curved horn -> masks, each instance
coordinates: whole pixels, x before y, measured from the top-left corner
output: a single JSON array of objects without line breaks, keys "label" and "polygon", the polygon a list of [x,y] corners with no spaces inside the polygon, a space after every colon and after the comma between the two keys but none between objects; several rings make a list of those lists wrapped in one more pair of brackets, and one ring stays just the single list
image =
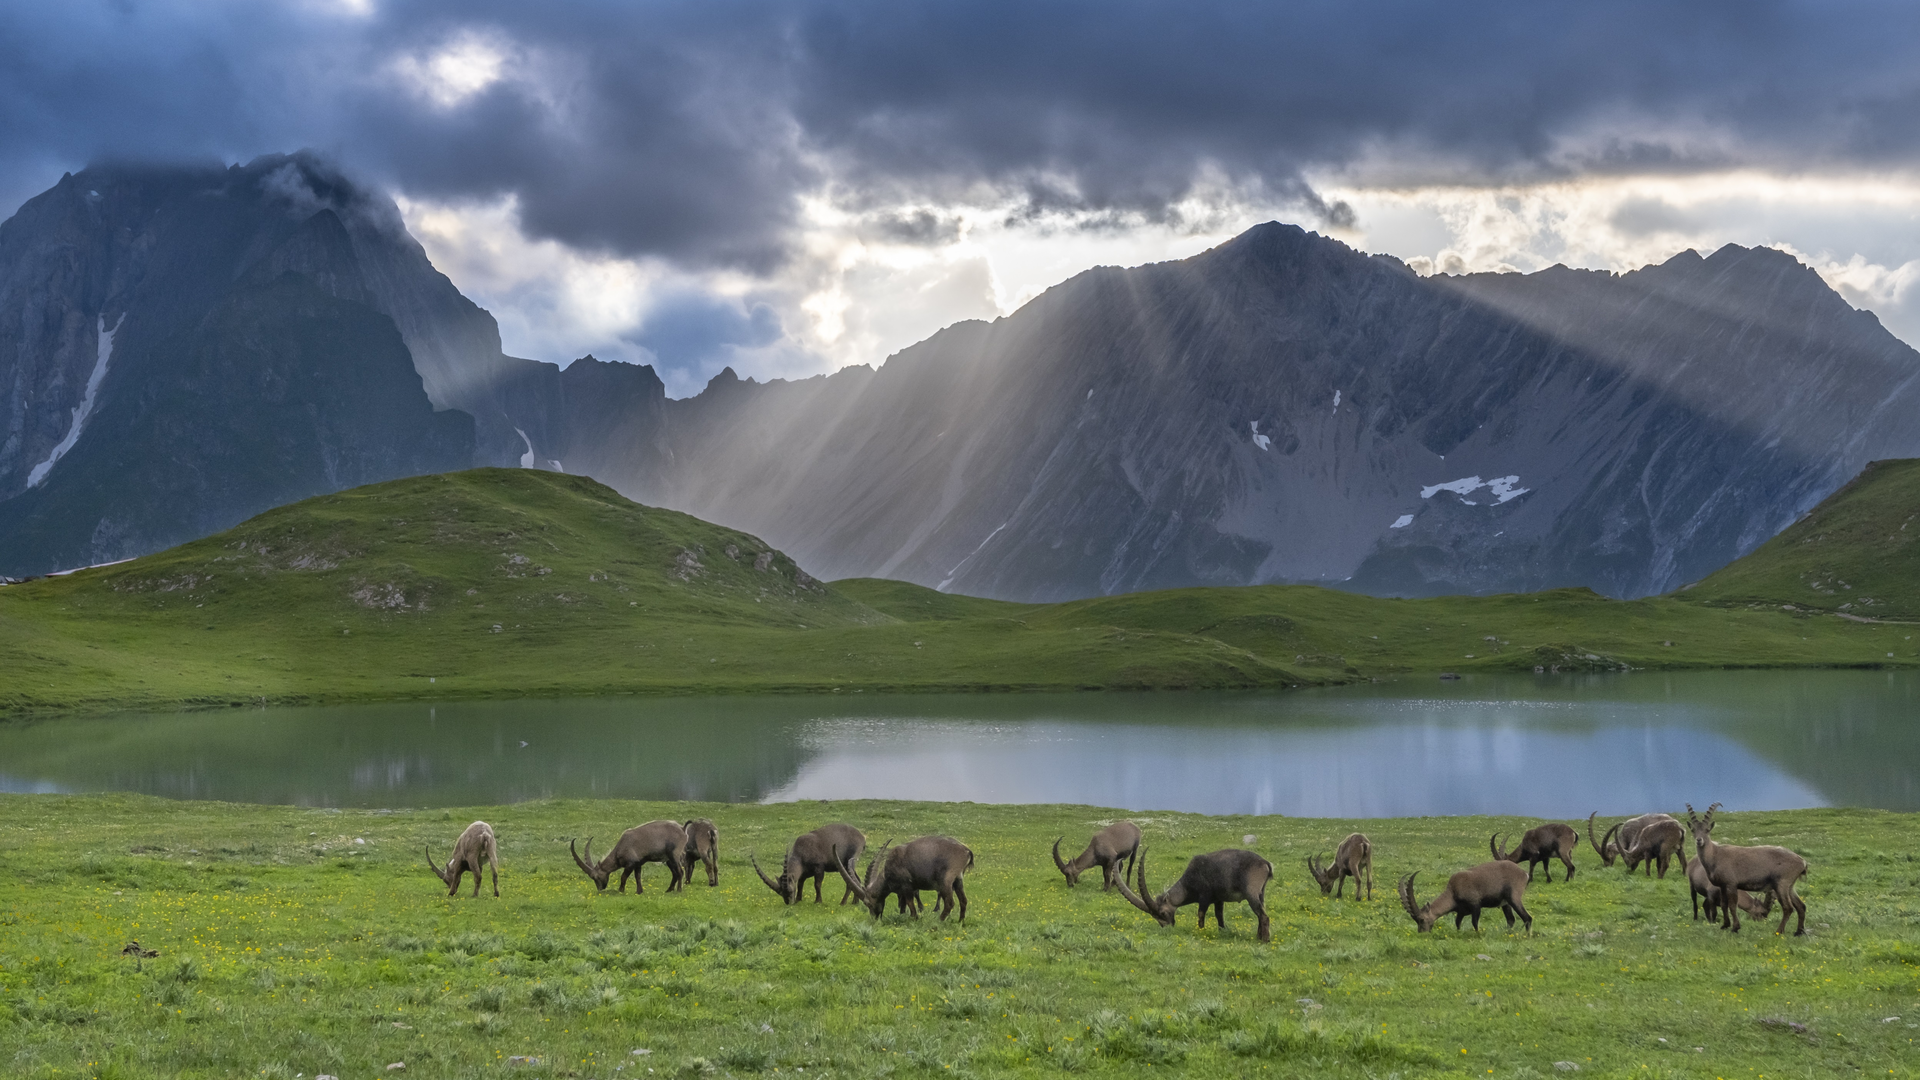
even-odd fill
[{"label": "curved horn", "polygon": [[1587,837],[1596,854],[1600,854],[1601,848],[1599,842],[1594,839],[1594,821],[1598,811],[1589,814],[1587,821]]},{"label": "curved horn", "polygon": [[[583,860],[578,851],[574,849],[574,842],[570,839],[570,850],[575,861],[584,872],[597,881],[599,876],[587,860]],[[591,836],[586,839],[587,859],[591,860]]]},{"label": "curved horn", "polygon": [[1704,821],[1706,829],[1710,832],[1712,827],[1715,811],[1723,806],[1718,801],[1709,806]]},{"label": "curved horn", "polygon": [[450,884],[448,876],[444,870],[433,860],[430,851],[430,845],[423,845],[429,868],[436,876],[442,880],[443,884]]},{"label": "curved horn", "polygon": [[767,886],[784,900],[788,897],[773,880],[767,877],[757,864],[757,860],[750,852],[750,863],[758,876]]},{"label": "curved horn", "polygon": [[1060,855],[1059,851],[1059,847],[1064,837],[1057,837],[1052,846],[1052,856],[1056,866],[1064,876],[1068,874],[1068,869],[1067,865]]},{"label": "curved horn", "polygon": [[[1141,896],[1136,894],[1127,884],[1123,873],[1117,881],[1118,888],[1125,899],[1142,911],[1157,918],[1158,914]],[[1144,849],[1142,849],[1138,857],[1144,858]]]},{"label": "curved horn", "polygon": [[1145,851],[1142,847],[1139,857],[1139,863],[1136,867],[1140,893],[1143,897],[1152,896],[1153,894],[1147,882]]},{"label": "curved horn", "polygon": [[1416,874],[1410,874],[1400,880],[1398,887],[1400,898],[1406,911],[1417,920],[1419,915],[1419,907],[1413,893],[1413,884]]},{"label": "curved horn", "polygon": [[[836,866],[855,896],[863,902],[867,902],[869,894],[867,887],[849,868],[841,855],[839,847],[835,845],[831,850]],[[868,871],[871,873],[871,863]]]},{"label": "curved horn", "polygon": [[1620,849],[1618,845],[1614,843],[1614,838],[1621,829],[1621,824],[1616,824],[1609,829],[1602,837],[1602,847],[1601,854],[1605,857],[1606,853],[1603,849],[1610,845],[1614,846],[1615,854],[1619,853]]},{"label": "curved horn", "polygon": [[1496,832],[1490,837],[1489,846],[1491,853],[1495,861],[1506,861],[1506,853],[1500,849],[1497,843],[1497,838],[1499,834]]}]

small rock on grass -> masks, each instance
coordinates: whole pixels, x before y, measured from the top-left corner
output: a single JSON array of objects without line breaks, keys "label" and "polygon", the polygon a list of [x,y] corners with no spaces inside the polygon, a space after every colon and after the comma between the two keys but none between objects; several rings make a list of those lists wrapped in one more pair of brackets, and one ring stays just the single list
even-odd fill
[{"label": "small rock on grass", "polygon": [[541,1058],[533,1056],[510,1056],[507,1060],[507,1065],[522,1066],[538,1066],[544,1063]]},{"label": "small rock on grass", "polygon": [[652,1049],[640,1048],[631,1050],[631,1056],[644,1056],[652,1053]]},{"label": "small rock on grass", "polygon": [[404,1062],[395,1062],[387,1065],[386,1068],[389,1071],[403,1071],[407,1068]]},{"label": "small rock on grass", "polygon": [[1553,1067],[1558,1071],[1578,1071],[1581,1066],[1571,1061],[1558,1061],[1553,1063]]}]

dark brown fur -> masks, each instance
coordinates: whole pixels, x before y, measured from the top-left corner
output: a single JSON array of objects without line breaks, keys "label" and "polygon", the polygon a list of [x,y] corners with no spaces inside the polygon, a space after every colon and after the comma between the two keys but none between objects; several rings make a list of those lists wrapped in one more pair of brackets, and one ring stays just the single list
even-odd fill
[{"label": "dark brown fur", "polygon": [[1558,858],[1566,868],[1565,880],[1570,881],[1577,870],[1570,857],[1577,848],[1580,837],[1576,829],[1561,823],[1546,823],[1528,830],[1523,836],[1519,846],[1510,852],[1501,849],[1497,843],[1498,833],[1489,842],[1494,859],[1527,864],[1529,882],[1533,879],[1536,866],[1544,865],[1547,882],[1551,883],[1551,860]]},{"label": "dark brown fur", "polygon": [[602,891],[606,888],[614,869],[620,872],[619,891],[624,892],[629,875],[634,879],[636,897],[643,892],[641,869],[648,862],[664,862],[670,870],[671,879],[667,892],[681,891],[687,876],[683,855],[688,843],[686,831],[680,823],[662,820],[650,822],[627,830],[601,860],[591,864],[591,837],[587,838],[585,860],[578,851],[573,851],[574,860]]},{"label": "dark brown fur", "polygon": [[843,855],[835,858],[843,877],[875,919],[879,918],[890,895],[897,898],[900,911],[920,917],[920,891],[933,890],[940,894],[936,906],[943,922],[958,905],[959,921],[964,922],[968,905],[962,876],[973,866],[974,855],[966,845],[945,836],[924,836],[895,848],[884,848],[868,865],[864,881],[855,877]]},{"label": "dark brown fur", "polygon": [[1493,861],[1453,874],[1445,890],[1424,906],[1419,904],[1413,893],[1414,874],[1401,879],[1398,887],[1403,906],[1414,920],[1420,933],[1430,931],[1439,918],[1450,913],[1455,916],[1457,930],[1465,919],[1471,918],[1474,929],[1478,932],[1480,912],[1484,909],[1497,907],[1504,912],[1509,927],[1513,926],[1517,914],[1530,934],[1532,920],[1523,903],[1527,880],[1516,863],[1504,861]]},{"label": "dark brown fur", "polygon": [[[1808,866],[1804,858],[1784,847],[1772,846],[1739,847],[1714,843],[1711,837],[1717,803],[1711,806],[1703,819],[1696,818],[1690,804],[1688,808],[1690,827],[1708,880],[1725,894],[1742,890],[1772,896],[1782,906],[1782,916],[1775,933],[1783,934],[1788,918],[1797,915],[1796,936],[1804,935],[1806,906],[1794,891],[1796,882],[1807,873]],[[1736,933],[1741,928],[1740,905],[1721,903],[1722,927]]]},{"label": "dark brown fur", "polygon": [[[786,854],[781,875],[777,880],[768,878],[750,855],[750,861],[763,882],[789,905],[798,903],[807,880],[812,879],[817,903],[821,903],[821,888],[826,875],[839,873],[835,850],[851,865],[865,850],[867,841],[864,832],[844,823],[832,823],[818,828],[795,839]],[[853,888],[848,884],[840,901],[843,905],[854,896]]]},{"label": "dark brown fur", "polygon": [[684,823],[683,827],[688,837],[686,846],[682,853],[682,859],[689,879],[696,860],[704,864],[710,888],[718,885],[717,852],[718,833],[714,823],[708,819],[694,819]]},{"label": "dark brown fur", "polygon": [[1128,888],[1124,879],[1117,884],[1123,896],[1136,907],[1154,917],[1162,926],[1174,926],[1178,908],[1191,904],[1198,905],[1198,925],[1203,930],[1210,907],[1218,927],[1224,931],[1224,904],[1245,901],[1257,920],[1257,939],[1263,944],[1271,941],[1270,922],[1264,907],[1264,892],[1274,873],[1270,862],[1254,852],[1240,849],[1225,849],[1192,857],[1181,877],[1155,897],[1147,884],[1145,851],[1138,856],[1138,895]]}]

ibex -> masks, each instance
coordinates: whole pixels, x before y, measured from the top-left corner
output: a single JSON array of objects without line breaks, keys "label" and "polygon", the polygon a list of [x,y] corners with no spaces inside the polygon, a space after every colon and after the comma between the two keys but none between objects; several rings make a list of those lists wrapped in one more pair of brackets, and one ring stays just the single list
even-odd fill
[{"label": "ibex", "polygon": [[901,912],[920,917],[920,891],[935,890],[940,895],[936,906],[943,922],[958,903],[959,921],[964,922],[968,905],[962,875],[973,866],[974,856],[970,849],[951,837],[923,836],[894,849],[886,847],[868,863],[864,881],[855,877],[842,852],[835,852],[835,863],[854,894],[878,920],[889,896],[896,896]]},{"label": "ibex", "polygon": [[1413,892],[1414,874],[1401,879],[1398,887],[1402,904],[1414,920],[1420,932],[1429,932],[1439,918],[1449,913],[1454,914],[1458,930],[1464,919],[1470,918],[1475,930],[1479,930],[1480,911],[1498,906],[1504,913],[1509,927],[1513,925],[1516,914],[1524,923],[1527,931],[1531,933],[1531,917],[1522,903],[1528,880],[1516,863],[1494,860],[1451,875],[1445,890],[1424,906],[1419,904]]},{"label": "ibex", "polygon": [[1117,884],[1123,896],[1136,907],[1154,917],[1162,926],[1174,926],[1178,908],[1191,904],[1198,905],[1200,929],[1204,929],[1208,909],[1212,907],[1218,927],[1224,931],[1224,904],[1245,901],[1257,920],[1257,938],[1262,944],[1271,942],[1269,918],[1264,908],[1264,892],[1274,873],[1270,862],[1253,851],[1225,849],[1192,857],[1181,877],[1158,896],[1153,896],[1147,883],[1144,851],[1139,854],[1137,870],[1139,895],[1129,889],[1123,877]]},{"label": "ibex", "polygon": [[1533,877],[1535,866],[1545,865],[1546,880],[1551,883],[1551,859],[1558,858],[1566,868],[1565,880],[1570,881],[1577,870],[1570,857],[1577,848],[1579,834],[1573,827],[1560,823],[1546,823],[1530,829],[1524,834],[1519,846],[1510,852],[1502,849],[1497,843],[1497,833],[1490,840],[1490,850],[1495,860],[1527,865],[1529,882]]},{"label": "ibex", "polygon": [[1337,848],[1331,863],[1324,868],[1319,865],[1316,856],[1307,857],[1307,867],[1324,895],[1332,894],[1337,898],[1343,895],[1345,877],[1352,877],[1356,884],[1356,901],[1361,899],[1361,881],[1364,872],[1366,888],[1366,899],[1371,900],[1372,876],[1371,845],[1367,837],[1359,833],[1354,833],[1346,837]]},{"label": "ibex", "polygon": [[1087,848],[1070,862],[1062,860],[1059,848],[1064,837],[1057,838],[1052,848],[1053,860],[1070,887],[1076,886],[1081,874],[1096,865],[1103,870],[1103,891],[1111,889],[1130,872],[1142,837],[1139,828],[1130,821],[1120,821],[1109,826],[1093,836]]},{"label": "ibex", "polygon": [[595,883],[599,890],[605,890],[614,869],[620,870],[619,891],[624,892],[629,875],[633,878],[636,895],[643,893],[641,870],[647,862],[665,862],[672,877],[667,891],[679,891],[687,875],[682,855],[689,843],[683,825],[673,821],[657,820],[627,830],[598,863],[591,863],[591,836],[586,840],[586,859],[569,843],[576,863]]},{"label": "ibex", "polygon": [[[1686,864],[1695,921],[1700,919],[1703,905],[1707,921],[1714,922],[1720,921],[1719,908],[1723,901],[1724,893],[1708,879],[1704,864],[1697,857]],[[1738,906],[1751,915],[1763,919],[1770,915],[1773,898],[1771,894],[1759,899],[1747,892],[1737,890],[1735,894]]]},{"label": "ibex", "polygon": [[1644,862],[1647,867],[1647,876],[1653,876],[1654,864],[1658,863],[1658,876],[1663,880],[1671,859],[1680,858],[1684,870],[1684,830],[1677,820],[1669,817],[1651,822],[1641,829],[1634,841],[1619,852],[1629,875]]},{"label": "ibex", "polygon": [[705,865],[709,887],[718,886],[717,857],[717,829],[710,819],[696,819],[685,822],[683,828],[687,835],[687,842],[681,856],[689,879],[696,859]]},{"label": "ibex", "polygon": [[1678,822],[1672,816],[1664,813],[1650,813],[1629,819],[1610,828],[1600,840],[1593,840],[1593,824],[1597,811],[1588,818],[1588,837],[1597,854],[1601,856],[1604,867],[1611,867],[1615,860],[1634,845],[1642,829],[1653,823],[1664,820]]},{"label": "ibex", "polygon": [[456,895],[463,875],[470,870],[474,878],[473,896],[477,897],[480,889],[482,862],[486,863],[492,874],[493,896],[499,897],[497,873],[497,842],[490,825],[483,821],[475,821],[465,829],[455,842],[451,858],[443,869],[431,858],[430,845],[423,845],[429,867],[449,888],[448,896]]},{"label": "ibex", "polygon": [[[1771,895],[1781,904],[1783,914],[1775,932],[1782,935],[1789,915],[1797,915],[1796,936],[1804,935],[1805,904],[1795,893],[1794,884],[1807,873],[1806,859],[1782,846],[1739,847],[1714,843],[1711,839],[1714,812],[1721,806],[1716,803],[1710,806],[1704,819],[1696,818],[1692,806],[1688,805],[1689,823],[1708,881],[1726,894],[1733,894],[1740,890]],[[1738,932],[1741,925],[1738,904],[1721,903],[1722,928]]]},{"label": "ibex", "polygon": [[[866,837],[860,830],[842,823],[833,823],[818,828],[795,839],[786,854],[782,873],[777,880],[767,878],[750,854],[750,861],[759,877],[788,905],[798,903],[807,879],[813,879],[817,903],[821,903],[822,884],[827,874],[838,872],[836,849],[852,864],[866,849]],[[855,894],[849,882],[840,901],[843,905]]]}]

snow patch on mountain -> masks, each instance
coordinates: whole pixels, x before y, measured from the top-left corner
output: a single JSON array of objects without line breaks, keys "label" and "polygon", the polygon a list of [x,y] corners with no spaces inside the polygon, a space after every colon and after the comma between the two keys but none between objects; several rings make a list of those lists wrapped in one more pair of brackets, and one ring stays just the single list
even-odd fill
[{"label": "snow patch on mountain", "polygon": [[[1518,487],[1519,478],[1516,474],[1485,481],[1477,475],[1421,488],[1421,499],[1429,499],[1440,491],[1449,491],[1463,497],[1485,487],[1493,497],[1495,505],[1503,504],[1528,492],[1532,489]],[[1468,505],[1477,505],[1479,503],[1462,499]]]},{"label": "snow patch on mountain", "polygon": [[31,469],[26,483],[29,488],[39,485],[58,461],[75,445],[94,406],[99,388],[106,374],[112,351],[113,340],[125,318],[124,312],[111,330],[106,327],[103,314],[99,316],[97,331],[98,339],[96,363],[87,382],[81,402],[73,409],[70,428],[61,441],[51,451],[48,457]]},{"label": "snow patch on mountain", "polygon": [[1271,438],[1258,432],[1258,421],[1251,421],[1250,426],[1252,434],[1252,440],[1261,450],[1271,450]]}]

